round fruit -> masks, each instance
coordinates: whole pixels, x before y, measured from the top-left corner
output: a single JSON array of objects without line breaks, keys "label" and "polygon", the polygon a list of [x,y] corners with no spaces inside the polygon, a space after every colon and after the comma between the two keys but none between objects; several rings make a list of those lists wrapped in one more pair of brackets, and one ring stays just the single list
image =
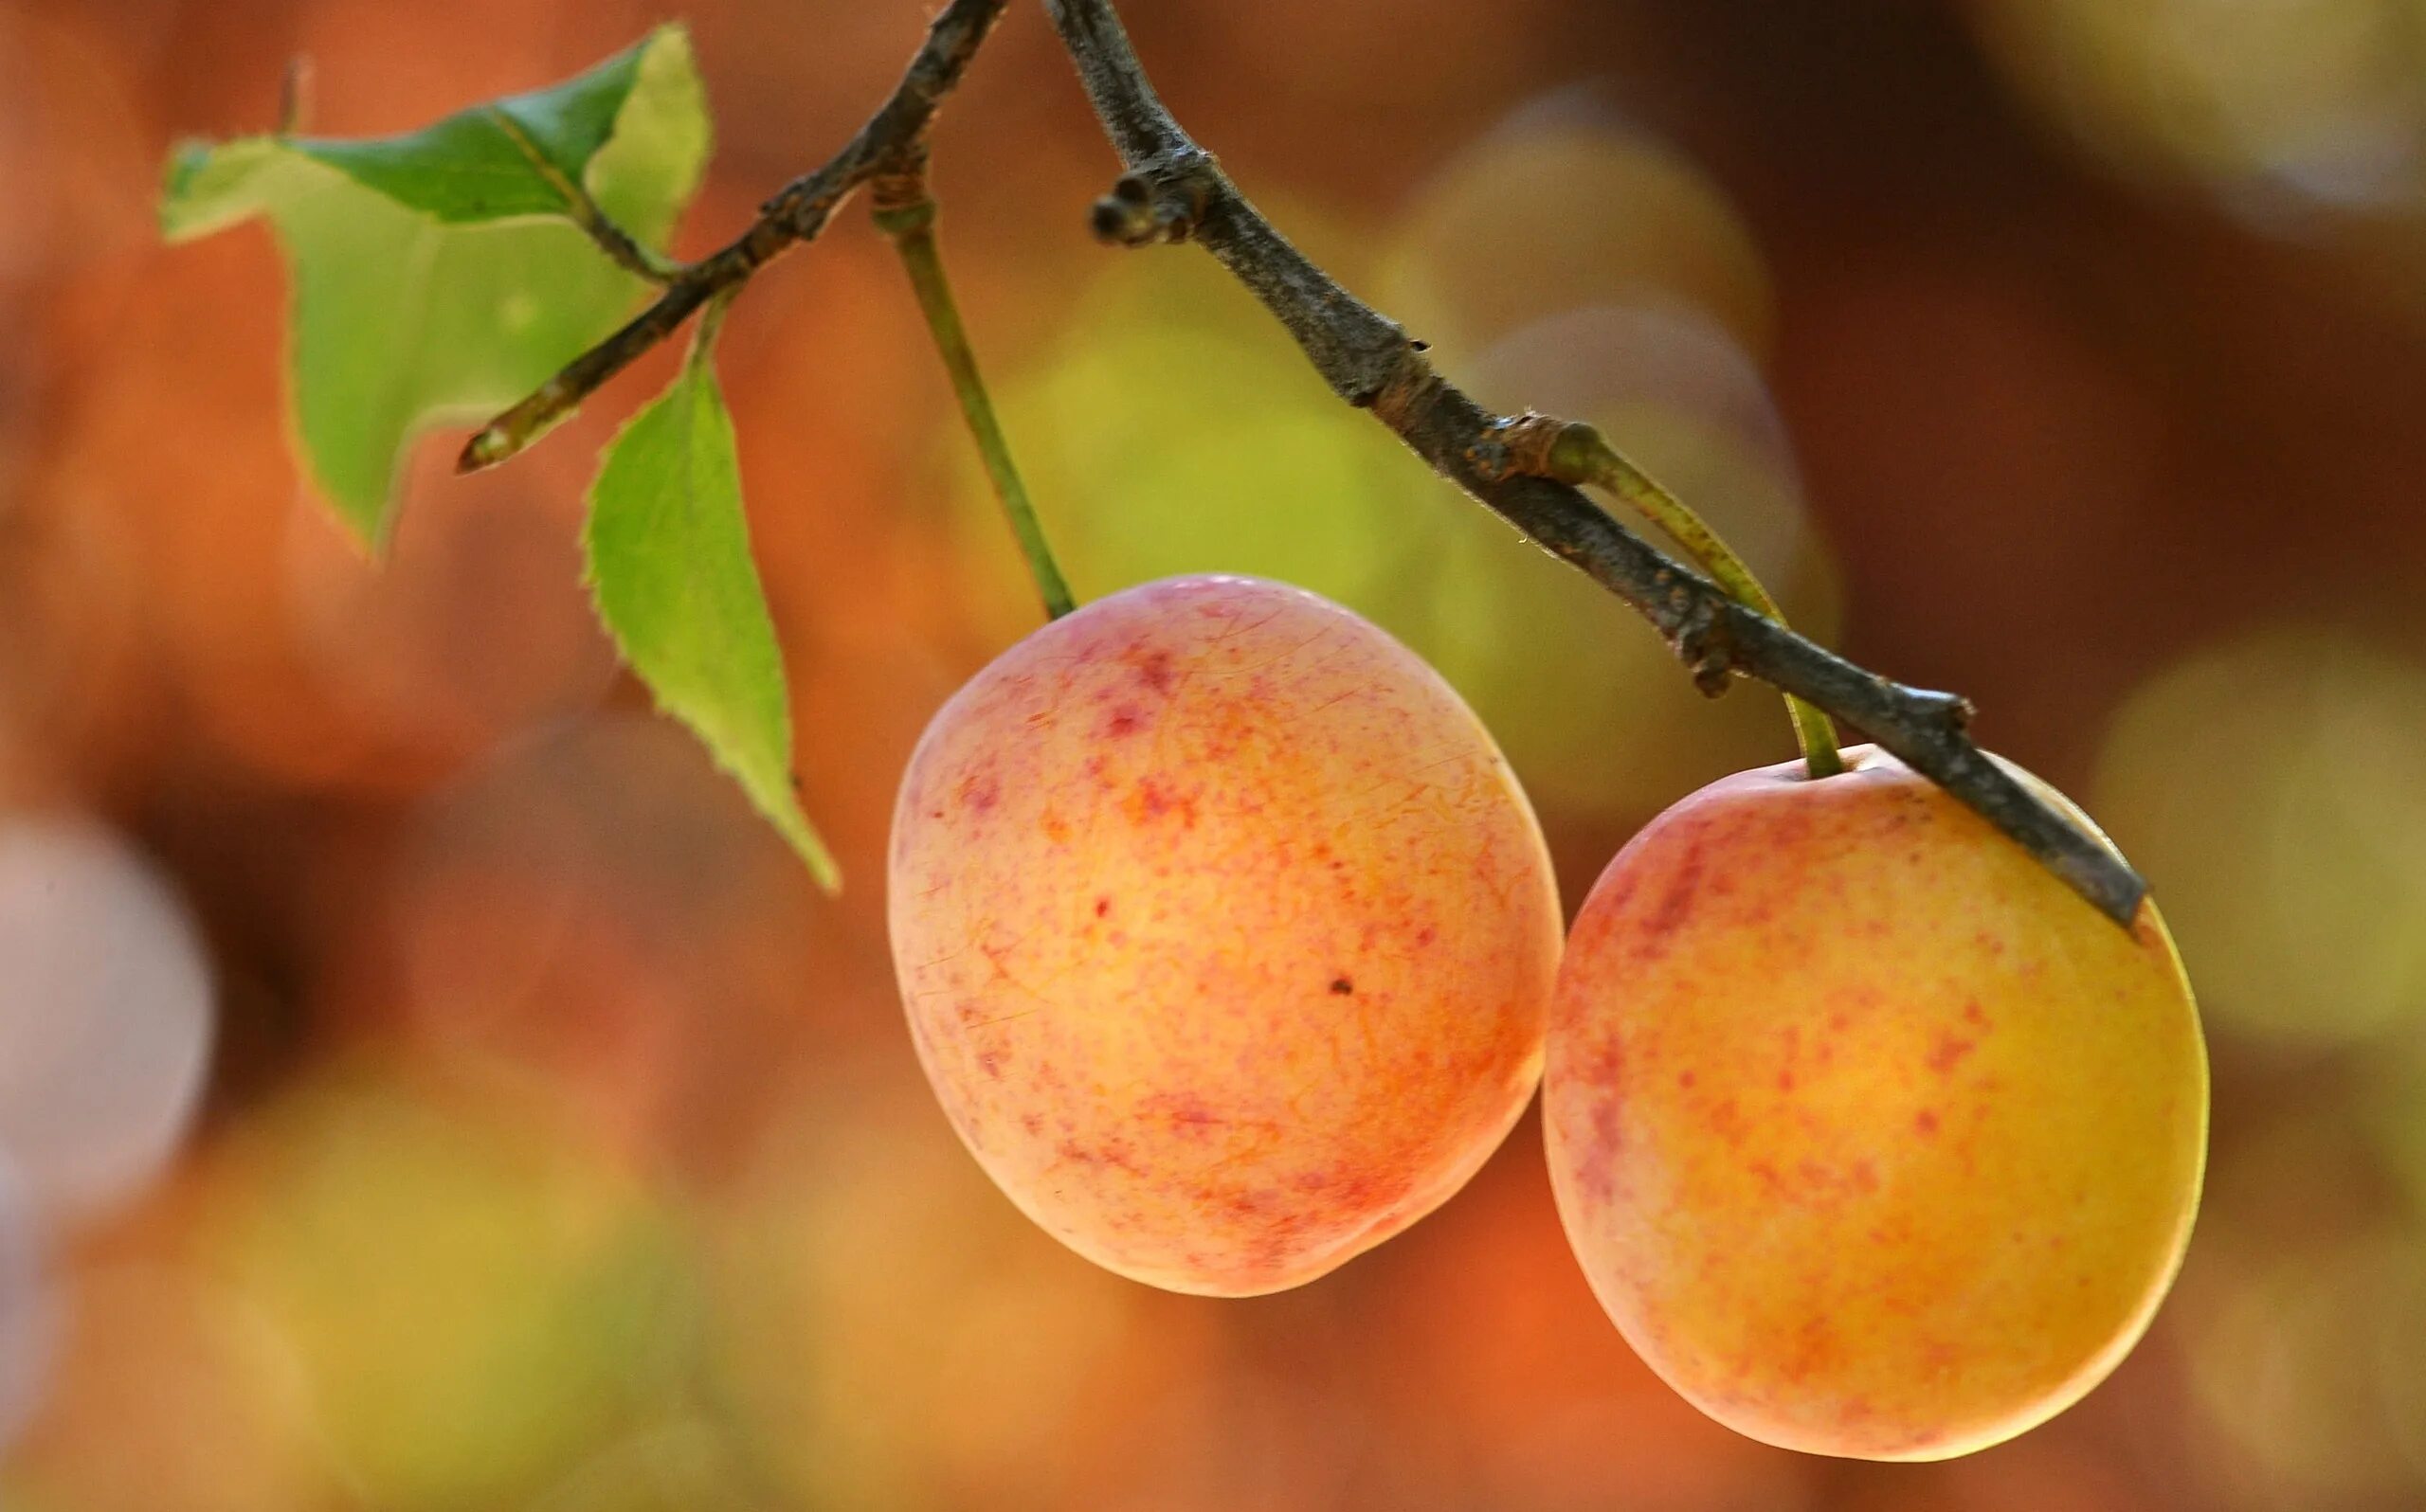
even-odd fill
[{"label": "round fruit", "polygon": [[914,1044],[946,1113],[980,1163],[1022,1210],[1077,1251],[1122,1274],[1179,1291],[1245,1296],[1302,1284],[1401,1231],[1452,1194],[1498,1144],[1530,1095],[1562,941],[1553,873],[1530,806],[1485,730],[1439,676],[1369,622],[1305,591],[1258,579],[1208,575],[1154,582],[1101,600],[1036,632],[991,664],[940,710],[908,765],[896,815],[890,870],[891,942]]},{"label": "round fruit", "polygon": [[2062,1411],[2108,1374],[2143,1332],[2180,1263],[2195,1213],[2203,1167],[2209,1084],[2198,1016],[2178,959],[2152,903],[2127,934],[1982,820],[1889,755],[1860,747],[1842,776],[1811,782],[1799,763],[1739,774],[1708,786],[1663,813],[1616,857],[1586,901],[1572,932],[1551,1020],[1544,1099],[1547,1152],[1563,1220],[1595,1291],[1630,1343],[1678,1392],[1738,1431],[1789,1449],[1874,1459],[1940,1459],[1998,1443]]}]

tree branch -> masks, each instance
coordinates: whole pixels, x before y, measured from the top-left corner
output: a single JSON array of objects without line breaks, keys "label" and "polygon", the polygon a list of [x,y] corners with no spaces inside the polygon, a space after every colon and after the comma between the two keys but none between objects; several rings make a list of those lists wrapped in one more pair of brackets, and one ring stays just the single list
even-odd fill
[{"label": "tree branch", "polygon": [[1128,245],[1194,239],[1222,263],[1286,328],[1331,387],[1349,404],[1367,408],[1435,469],[1545,549],[1623,598],[1664,635],[1707,692],[1722,692],[1733,675],[1751,675],[1852,724],[1988,819],[2108,915],[2129,928],[2146,886],[2115,853],[2030,791],[1968,739],[1969,704],[1954,694],[1909,688],[1865,670],[1737,603],[1720,588],[1657,550],[1572,487],[1545,476],[1507,441],[1521,423],[1494,415],[1432,370],[1420,344],[1332,279],[1274,229],[1156,98],[1109,0],[1044,0],[1098,117],[1129,171],[1094,211],[1098,235]]},{"label": "tree branch", "polygon": [[[1128,171],[1093,210],[1097,235],[1122,245],[1198,241],[1283,325],[1339,397],[1372,413],[1432,467],[1552,554],[1589,575],[1639,611],[1671,643],[1706,693],[1723,692],[1736,675],[1755,677],[1854,725],[1993,823],[2108,915],[2129,928],[2146,891],[2144,881],[2106,845],[2032,792],[1968,739],[1969,704],[1955,694],[1910,688],[1864,670],[1736,603],[1720,587],[1657,550],[1550,471],[1539,439],[1557,429],[1541,416],[1504,418],[1486,409],[1432,369],[1421,343],[1332,280],[1260,215],[1157,99],[1109,0],[1043,0],[1099,119]],[[714,297],[736,289],[783,249],[814,238],[846,197],[914,148],[1002,11],[1006,0],[952,0],[937,16],[894,93],[837,156],[769,199],[751,226],[724,249],[674,272],[658,301],[471,439],[457,464],[467,472],[508,459]]]},{"label": "tree branch", "polygon": [[627,324],[567,366],[538,390],[491,422],[466,442],[457,459],[458,472],[473,472],[505,461],[575,409],[584,399],[646,351],[668,338],[711,297],[739,287],[782,250],[817,237],[837,208],[889,160],[917,141],[1005,8],[1007,0],[952,0],[935,18],[895,90],[843,149],[824,165],[788,184],[762,207],[758,219],[737,239],[708,257],[674,271],[658,299]]}]

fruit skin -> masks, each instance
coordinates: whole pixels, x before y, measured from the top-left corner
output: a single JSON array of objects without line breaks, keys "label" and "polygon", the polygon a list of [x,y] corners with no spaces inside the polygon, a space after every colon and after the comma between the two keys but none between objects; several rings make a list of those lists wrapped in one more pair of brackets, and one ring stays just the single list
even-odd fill
[{"label": "fruit skin", "polygon": [[914,1044],[946,1113],[980,1163],[1023,1211],[1080,1253],[1126,1276],[1179,1291],[1247,1296],[1305,1283],[1407,1227],[1457,1190],[1500,1143],[1532,1093],[1563,933],[1551,868],[1530,805],[1484,729],[1442,679],[1375,626],[1311,593],[1258,579],[1204,575],[1153,582],[1098,601],[1034,633],[987,668],[940,710],[907,767],[896,814],[890,870],[891,943]]},{"label": "fruit skin", "polygon": [[2197,1012],[2178,959],[2152,903],[2126,934],[1973,814],[1890,756],[1866,746],[1848,752],[1848,774],[1814,783],[1797,763],[1739,774],[1705,787],[1660,815],[1610,863],[1573,927],[1552,1015],[1544,1093],[1546,1148],[1562,1219],[1597,1295],[1629,1341],[1669,1384],[1721,1422],[1765,1442],[1812,1452],[1896,1461],[1947,1458],[2012,1437],[2071,1405],[2107,1375],[2142,1334],[2180,1264],[2196,1210],[2204,1164],[2209,1077]]}]

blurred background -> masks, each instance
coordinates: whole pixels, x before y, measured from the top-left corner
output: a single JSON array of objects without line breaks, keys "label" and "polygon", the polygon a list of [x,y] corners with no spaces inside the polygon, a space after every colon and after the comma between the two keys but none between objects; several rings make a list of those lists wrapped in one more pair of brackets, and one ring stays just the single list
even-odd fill
[{"label": "blurred background", "polygon": [[[282,432],[281,267],[260,226],[168,252],[152,229],[157,170],[173,138],[263,130],[290,56],[317,64],[316,130],[382,134],[578,70],[673,13],[692,20],[721,142],[681,249],[715,245],[778,183],[831,152],[893,80],[925,19],[919,1],[490,0],[0,0],[0,1506],[17,1512],[448,1508],[1770,1509],[2412,1508],[2426,1504],[2426,7],[2416,0],[1132,0],[1124,9],[1163,93],[1284,228],[1417,333],[1481,400],[1594,418],[1739,542],[1803,624],[1884,672],[1977,699],[1982,738],[2084,800],[2156,883],[2209,1017],[2218,1109],[2209,1195],[2185,1272],[2146,1343],[2085,1404],[2014,1444],[1937,1467],[1842,1465],[1765,1449],[1704,1421],[1633,1359],[1564,1250],[1530,1118],[1468,1191],[1408,1234],[1301,1291],[1245,1303],[1169,1297],[1101,1274],[1029,1227],[959,1150],[914,1068],[883,945],[882,844],[896,774],[932,710],[1035,616],[891,253],[856,214],[753,285],[723,342],[757,545],[793,680],[803,787],[850,875],[833,902],[615,665],[576,582],[579,501],[599,442],[667,372],[661,360],[509,469],[459,481],[445,433],[417,452],[391,559],[374,570],[303,490]],[[1777,702],[1751,687],[1705,704],[1639,622],[1457,497],[1323,390],[1276,331],[1195,251],[1107,252],[1082,227],[1115,168],[1035,6],[1018,4],[944,117],[936,146],[946,251],[1020,453],[1081,595],[1186,568],[1285,575],[1354,605],[1441,665],[1494,728],[1543,813],[1571,906],[1633,827],[1704,780],[1792,754]]]}]

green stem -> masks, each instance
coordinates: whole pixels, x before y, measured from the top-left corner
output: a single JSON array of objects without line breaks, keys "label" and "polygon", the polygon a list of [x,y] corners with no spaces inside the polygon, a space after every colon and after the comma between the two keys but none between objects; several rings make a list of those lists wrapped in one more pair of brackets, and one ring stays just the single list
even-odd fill
[{"label": "green stem", "polygon": [[[1594,484],[1618,496],[1667,533],[1736,601],[1784,627],[1786,621],[1779,606],[1744,562],[1699,515],[1619,452],[1593,425],[1570,422],[1561,429],[1548,453],[1551,471],[1565,481]],[[1789,693],[1784,699],[1809,775],[1817,780],[1843,772],[1836,728],[1823,711]]]},{"label": "green stem", "polygon": [[914,198],[896,204],[879,197],[874,214],[877,225],[894,241],[953,387],[958,403],[1050,619],[1070,613],[1076,603],[1056,563],[996,416],[943,269],[933,228],[937,207],[920,185]]}]

